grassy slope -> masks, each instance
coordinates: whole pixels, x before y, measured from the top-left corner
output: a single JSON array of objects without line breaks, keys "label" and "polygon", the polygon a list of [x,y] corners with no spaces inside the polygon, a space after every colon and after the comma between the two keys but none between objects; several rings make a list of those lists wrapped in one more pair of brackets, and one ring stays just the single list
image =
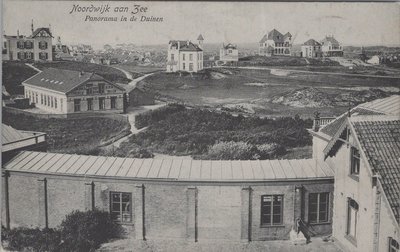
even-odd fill
[{"label": "grassy slope", "polygon": [[171,106],[142,115],[137,116],[136,121],[136,127],[149,127],[144,131],[131,137],[128,144],[122,148],[127,152],[130,148],[142,147],[158,153],[177,155],[202,155],[208,153],[208,148],[218,142],[245,142],[255,146],[270,143],[274,143],[289,148],[306,146],[311,144],[311,140],[306,129],[311,127],[311,120],[304,121],[299,119],[287,118],[275,120],[252,117],[235,117],[225,113],[220,113],[197,109],[176,109],[171,104]]},{"label": "grassy slope", "polygon": [[49,68],[49,67],[65,69],[70,70],[90,72],[94,72],[108,80],[112,82],[127,84],[130,80],[126,78],[125,74],[121,71],[117,69],[108,66],[89,63],[80,62],[72,61],[55,61],[53,62],[37,62],[33,64],[40,69]]},{"label": "grassy slope", "polygon": [[2,119],[4,124],[6,124],[20,130],[38,131],[47,133],[47,141],[50,151],[59,152],[83,154],[91,154],[96,151],[99,144],[108,140],[115,136],[119,133],[125,131],[129,131],[129,126],[128,122],[121,122],[106,118],[93,118],[71,119],[38,119],[31,116],[11,114],[3,111]]},{"label": "grassy slope", "polygon": [[21,84],[22,82],[37,73],[37,72],[28,66],[27,67],[24,63],[7,61],[3,61],[2,66],[2,85],[4,85],[7,91],[12,95],[20,95],[24,94],[24,90],[22,85]]}]

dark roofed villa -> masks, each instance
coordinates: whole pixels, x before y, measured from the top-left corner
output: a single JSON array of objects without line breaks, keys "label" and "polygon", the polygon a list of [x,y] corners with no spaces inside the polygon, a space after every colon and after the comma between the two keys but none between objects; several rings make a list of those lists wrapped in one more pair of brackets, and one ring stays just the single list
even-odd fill
[{"label": "dark roofed villa", "polygon": [[59,114],[65,114],[87,112],[105,112],[109,111],[118,112],[123,112],[123,93],[125,92],[123,88],[106,80],[102,77],[94,73],[83,72],[51,68],[49,68],[25,80],[22,84],[25,90],[25,97],[30,99],[30,102],[35,104],[35,106],[50,113]]},{"label": "dark roofed villa", "polygon": [[288,32],[284,35],[277,30],[275,29],[274,29],[269,32],[263,36],[259,43],[259,54],[262,55],[266,56],[279,55],[283,55],[287,56],[291,55],[292,39],[292,35]]}]

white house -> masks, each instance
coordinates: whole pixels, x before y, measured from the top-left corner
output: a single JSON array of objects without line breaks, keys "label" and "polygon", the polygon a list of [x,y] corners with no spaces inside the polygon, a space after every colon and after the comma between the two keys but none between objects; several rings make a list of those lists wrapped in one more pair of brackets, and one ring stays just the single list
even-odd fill
[{"label": "white house", "polygon": [[3,40],[2,51],[2,60],[13,60],[52,61],[53,56],[52,53],[52,40],[53,36],[49,28],[38,28],[34,31],[32,23],[32,34],[28,36],[19,35],[19,32],[17,32],[17,36],[9,36],[5,35]]},{"label": "white house", "polygon": [[176,72],[180,71],[189,72],[197,72],[203,69],[203,43],[204,39],[200,34],[197,40],[198,40],[198,44],[195,44],[188,40],[184,41],[185,40],[173,40],[169,41],[168,49],[167,64],[167,72]]},{"label": "white house", "polygon": [[368,58],[367,63],[375,65],[379,65],[380,63],[380,59],[378,55],[376,55],[372,56],[369,60]]},{"label": "white house", "polygon": [[88,112],[123,112],[123,95],[125,91],[123,88],[106,80],[102,77],[94,73],[65,70],[61,69],[49,68],[29,78],[22,83],[25,90],[25,97],[29,99],[35,106],[50,113],[57,114],[64,114]]},{"label": "white house", "polygon": [[266,56],[278,55],[289,56],[291,55],[292,43],[292,35],[288,32],[284,35],[275,29],[271,31],[262,38],[259,43],[259,55]]},{"label": "white house", "polygon": [[[313,154],[316,159],[323,160],[334,170],[335,178],[333,213],[333,236],[344,251],[386,251],[395,252],[399,251],[400,235],[400,161],[399,157],[400,149],[400,96],[397,95],[377,100],[359,105],[346,113],[319,128],[320,123],[315,124],[316,128],[311,132],[313,136]],[[320,122],[327,122],[327,118],[318,118]]]},{"label": "white house", "polygon": [[301,47],[302,57],[309,58],[314,58],[321,57],[322,55],[321,44],[315,40],[314,39],[310,39],[304,43]]},{"label": "white house", "polygon": [[223,61],[224,63],[231,62],[237,62],[238,60],[239,59],[237,46],[230,43],[229,42],[226,46],[224,43],[220,49],[220,61]]},{"label": "white house", "polygon": [[321,46],[322,53],[324,57],[342,57],[343,55],[343,49],[342,45],[332,36],[326,36],[321,42],[322,48]]}]

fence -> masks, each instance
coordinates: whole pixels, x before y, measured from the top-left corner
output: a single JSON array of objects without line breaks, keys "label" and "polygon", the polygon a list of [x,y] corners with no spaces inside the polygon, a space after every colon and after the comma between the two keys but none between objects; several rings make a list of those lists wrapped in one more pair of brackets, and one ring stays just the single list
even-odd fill
[{"label": "fence", "polygon": [[47,114],[35,113],[28,111],[10,107],[3,106],[3,111],[13,114],[22,114],[28,116],[32,116],[36,118],[43,119],[49,119],[53,118],[64,119],[75,119],[92,117],[96,118],[107,118],[112,119],[117,121],[128,122],[129,122],[128,118],[127,116],[122,114],[106,113],[107,112],[102,113],[98,112],[98,113],[95,112],[91,113],[85,113],[63,114]]}]

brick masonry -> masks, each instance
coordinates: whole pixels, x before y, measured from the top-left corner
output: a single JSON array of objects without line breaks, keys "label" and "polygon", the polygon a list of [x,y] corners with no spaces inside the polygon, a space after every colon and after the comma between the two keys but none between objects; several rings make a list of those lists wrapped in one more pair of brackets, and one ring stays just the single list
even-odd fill
[{"label": "brick masonry", "polygon": [[[92,208],[93,200],[95,207],[106,211],[110,211],[110,192],[127,192],[132,194],[132,222],[122,224],[126,230],[126,235],[138,239],[186,239],[191,241],[209,239],[246,241],[288,239],[296,217],[303,216],[303,221],[308,222],[308,193],[313,192],[331,192],[330,209],[332,209],[333,193],[333,180],[316,181],[257,182],[235,183],[192,183],[172,181],[145,181],[123,180],[100,178],[91,178],[10,172],[8,179],[8,187],[10,218],[11,227],[21,226],[36,227],[45,227],[46,220],[45,211],[45,191],[47,191],[47,219],[49,227],[57,227],[62,221],[66,215],[75,210],[87,210]],[[283,224],[276,227],[264,227],[260,226],[261,196],[266,194],[279,194],[284,196]],[[331,222],[324,224],[313,225],[309,228],[317,235],[330,234],[332,230]],[[2,218],[4,226],[6,208],[5,201],[5,194],[7,190],[3,190]],[[46,189],[43,181],[46,177]],[[295,188],[303,188],[297,192]]]}]

